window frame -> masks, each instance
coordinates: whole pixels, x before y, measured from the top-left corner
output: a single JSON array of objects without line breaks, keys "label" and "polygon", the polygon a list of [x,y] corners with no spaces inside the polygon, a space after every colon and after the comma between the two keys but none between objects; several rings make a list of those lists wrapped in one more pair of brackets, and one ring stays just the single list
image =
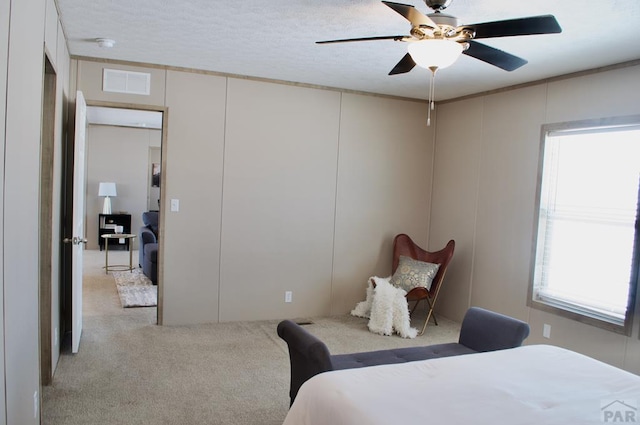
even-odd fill
[{"label": "window frame", "polygon": [[535,275],[537,254],[539,247],[538,237],[540,221],[540,211],[546,140],[547,136],[552,133],[559,133],[607,131],[607,128],[634,127],[640,127],[640,115],[601,118],[549,124],[543,124],[541,128],[534,209],[532,243],[532,249],[527,300],[527,306],[563,317],[625,335],[631,336],[635,313],[636,304],[640,304],[640,300],[637,300],[640,275],[640,217],[636,217],[632,259],[632,265],[626,311],[624,323],[620,324],[613,322],[572,304],[553,300],[536,299]]}]

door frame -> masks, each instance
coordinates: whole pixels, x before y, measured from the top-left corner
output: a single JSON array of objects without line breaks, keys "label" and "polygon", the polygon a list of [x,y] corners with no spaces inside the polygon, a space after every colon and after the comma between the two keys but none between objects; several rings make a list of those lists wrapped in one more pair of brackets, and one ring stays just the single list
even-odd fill
[{"label": "door frame", "polygon": [[40,336],[40,373],[41,385],[49,385],[53,377],[52,332],[52,293],[53,275],[52,259],[54,236],[53,216],[54,182],[54,160],[55,154],[57,91],[58,77],[55,67],[46,53],[44,57],[43,86],[43,95],[42,99],[43,107],[41,126],[40,188],[39,199],[40,208],[39,239],[39,308]]},{"label": "door frame", "polygon": [[89,99],[85,99],[88,108],[93,107],[104,107],[122,109],[140,110],[158,112],[162,113],[161,144],[161,162],[160,189],[160,196],[161,202],[159,206],[158,265],[157,300],[157,324],[162,326],[163,320],[164,256],[164,246],[165,212],[166,198],[165,194],[166,190],[166,181],[167,171],[166,159],[167,145],[168,108],[164,106],[149,105],[130,103],[124,103],[105,101],[97,101]]}]

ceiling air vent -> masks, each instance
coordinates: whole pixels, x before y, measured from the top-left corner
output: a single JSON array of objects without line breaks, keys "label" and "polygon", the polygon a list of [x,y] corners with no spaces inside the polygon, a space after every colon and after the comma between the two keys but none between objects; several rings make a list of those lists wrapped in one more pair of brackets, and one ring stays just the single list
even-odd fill
[{"label": "ceiling air vent", "polygon": [[133,94],[140,95],[150,95],[150,83],[151,73],[145,73],[108,69],[103,69],[103,91],[110,92]]}]

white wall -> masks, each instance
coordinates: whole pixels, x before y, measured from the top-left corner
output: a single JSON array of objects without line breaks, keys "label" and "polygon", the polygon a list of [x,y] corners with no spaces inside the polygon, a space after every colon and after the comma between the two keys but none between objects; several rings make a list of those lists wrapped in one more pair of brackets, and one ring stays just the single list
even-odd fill
[{"label": "white wall", "polygon": [[[102,211],[104,198],[98,196],[99,182],[116,182],[117,197],[111,198],[112,212],[125,212],[131,215],[131,232],[137,235],[142,224],[142,213],[147,210],[150,179],[149,172],[151,167],[149,163],[150,157],[149,151],[151,147],[159,146],[161,139],[161,130],[144,129],[97,125],[90,125],[87,134],[87,165],[86,206],[86,236],[88,240],[87,249],[98,249],[98,216]],[[138,249],[139,240],[134,239],[133,249]]]},{"label": "white wall", "polygon": [[[640,106],[634,93],[640,92],[640,67],[635,66],[546,83],[439,105],[437,121],[434,181],[429,241],[441,241],[450,235],[456,240],[456,251],[443,286],[439,306],[441,314],[459,320],[470,305],[485,307],[526,320],[532,328],[528,343],[549,343],[569,348],[640,374],[640,342],[638,338],[640,315],[636,315],[632,337],[628,337],[528,307],[527,301],[533,237],[535,200],[541,128],[542,124],[606,117],[640,114]],[[543,324],[551,324],[551,339],[542,338]]]}]

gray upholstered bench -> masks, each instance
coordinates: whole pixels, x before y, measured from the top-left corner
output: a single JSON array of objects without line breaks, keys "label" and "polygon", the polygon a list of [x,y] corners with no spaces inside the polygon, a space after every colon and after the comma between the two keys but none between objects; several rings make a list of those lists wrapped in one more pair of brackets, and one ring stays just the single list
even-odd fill
[{"label": "gray upholstered bench", "polygon": [[472,307],[465,313],[458,342],[432,345],[428,346],[402,348],[349,354],[331,355],[327,347],[324,343],[301,326],[287,319],[279,323],[277,329],[278,335],[288,344],[291,368],[290,399],[292,404],[303,382],[318,374],[328,371],[423,360],[435,358],[519,347],[529,334],[529,324],[514,318],[476,307]]}]

